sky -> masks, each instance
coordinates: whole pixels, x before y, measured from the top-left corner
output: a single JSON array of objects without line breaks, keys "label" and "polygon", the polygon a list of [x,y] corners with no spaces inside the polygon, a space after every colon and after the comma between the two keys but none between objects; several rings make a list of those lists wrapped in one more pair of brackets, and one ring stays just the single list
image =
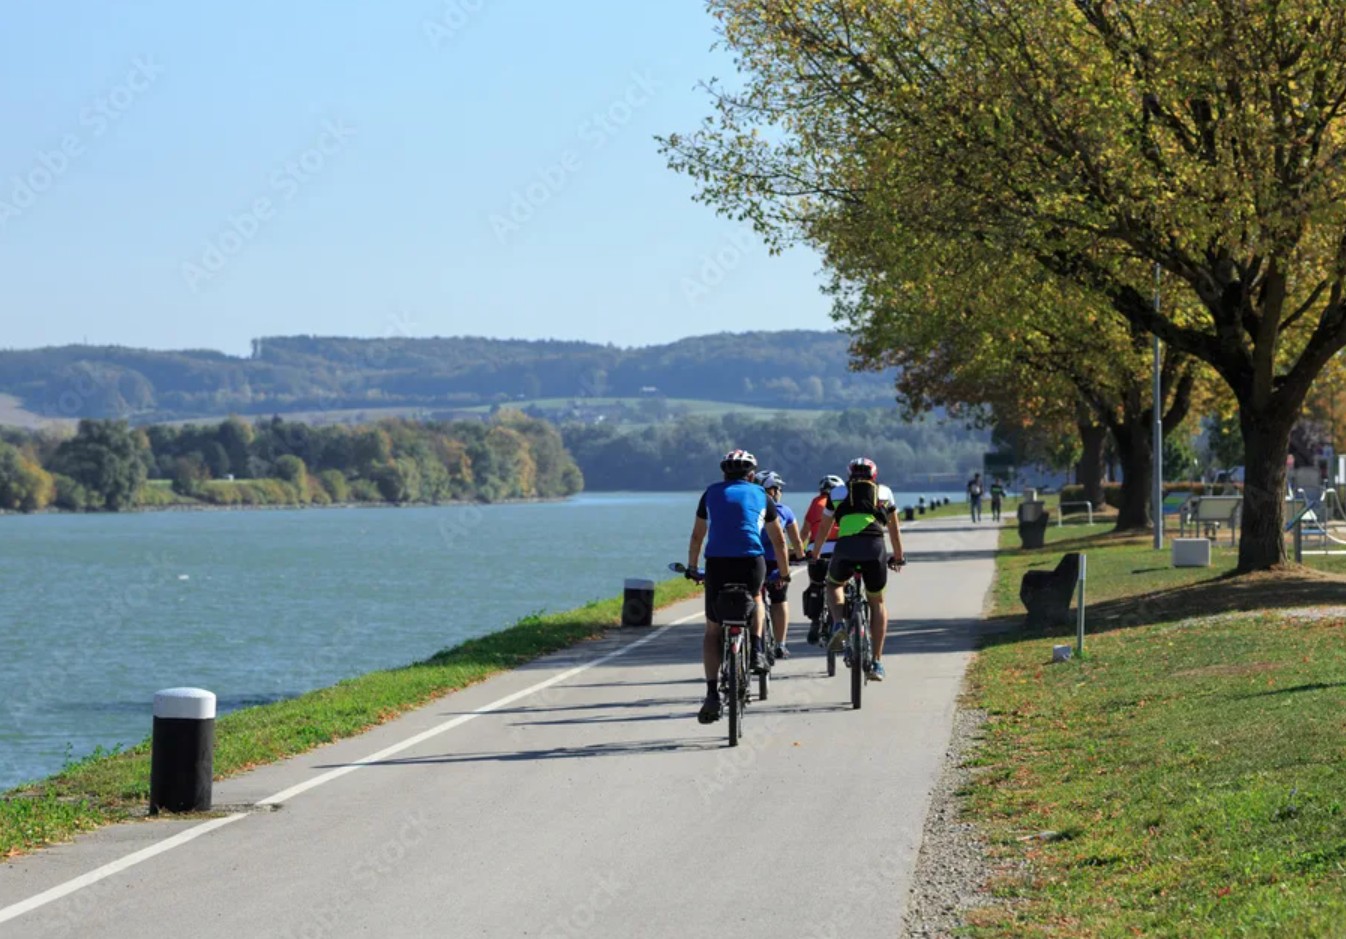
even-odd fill
[{"label": "sky", "polygon": [[734,76],[729,53],[714,49],[713,20],[698,0],[471,0],[193,4],[155,0],[126,4],[51,2],[11,5],[0,41],[0,102],[7,124],[0,145],[0,347],[24,348],[82,342],[168,349],[205,348],[246,355],[253,337],[291,334],[582,339],[633,347],[726,330],[832,328],[817,255],[805,248],[772,257],[750,230],[693,201],[694,182],[667,169],[653,135],[694,130],[711,106],[698,81]]}]

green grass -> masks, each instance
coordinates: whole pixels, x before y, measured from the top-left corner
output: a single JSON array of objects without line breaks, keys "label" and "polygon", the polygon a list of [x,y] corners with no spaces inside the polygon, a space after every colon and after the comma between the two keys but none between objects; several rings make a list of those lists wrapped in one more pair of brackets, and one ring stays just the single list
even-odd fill
[{"label": "green grass", "polygon": [[[993,884],[994,905],[968,915],[973,936],[1342,936],[1346,918],[1346,723],[1346,618],[1323,610],[1312,616],[1285,612],[1285,608],[1341,603],[1343,582],[1293,570],[1238,578],[1226,576],[1233,558],[1223,551],[1212,569],[1173,570],[1145,536],[1125,538],[1077,526],[1048,532],[1055,544],[1035,552],[1011,547],[1000,556],[992,603],[1007,630],[992,636],[970,669],[970,703],[990,713],[965,810],[989,838],[1002,870]],[[1100,599],[1099,616],[1091,605],[1085,659],[1051,666],[1051,645],[1074,627],[1030,634],[1018,627],[1017,579],[1030,567],[1054,564],[1064,550],[1085,550],[1089,558],[1088,595]],[[1018,545],[1017,534],[1009,528],[1002,543]]]},{"label": "green grass", "polygon": [[[503,631],[472,640],[406,667],[371,673],[284,701],[234,712],[217,720],[214,767],[217,780],[303,752],[319,745],[358,734],[443,695],[595,635],[620,622],[621,597],[594,602],[573,611],[529,616]],[[0,859],[70,837],[76,833],[127,818],[143,810],[149,796],[149,740],[114,755],[98,753],[41,782],[10,791],[0,798]],[[697,595],[702,588],[683,579],[673,579],[656,585],[655,604],[661,607]]]}]

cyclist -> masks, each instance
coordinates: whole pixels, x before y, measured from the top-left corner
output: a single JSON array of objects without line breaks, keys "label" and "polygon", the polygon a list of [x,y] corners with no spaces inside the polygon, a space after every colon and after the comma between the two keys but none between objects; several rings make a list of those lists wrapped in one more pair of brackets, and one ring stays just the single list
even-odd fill
[{"label": "cyclist", "polygon": [[[835,652],[845,648],[846,624],[841,621],[844,602],[843,585],[858,569],[861,573],[870,606],[873,643],[873,660],[869,675],[871,680],[883,680],[885,673],[881,659],[887,628],[887,613],[883,593],[886,586],[888,569],[898,570],[905,562],[895,503],[891,491],[877,482],[877,466],[872,460],[861,457],[850,462],[848,482],[832,491],[825,514],[824,526],[835,525],[837,538],[827,575],[827,599],[833,625],[828,648]],[[885,527],[892,542],[892,554],[885,552],[884,533]],[[821,557],[821,545],[816,540],[812,556],[815,560]]]},{"label": "cyclist", "polygon": [[[829,505],[830,493],[838,487],[844,486],[844,479],[835,475],[827,475],[820,480],[818,486],[819,493],[810,503],[805,515],[802,531],[802,537],[806,544],[806,554],[812,554],[817,533],[824,519],[824,512]],[[825,541],[819,561],[809,564],[810,590],[816,589],[822,591],[827,569],[835,544],[835,531],[830,538]],[[809,644],[817,644],[820,639],[817,623],[811,624],[807,640]]]},{"label": "cyclist", "polygon": [[[788,582],[778,580],[774,582],[768,580],[765,588],[769,602],[769,620],[773,630],[772,640],[775,657],[779,659],[790,658],[790,653],[785,643],[789,622],[788,595]],[[801,558],[804,553],[804,547],[794,512],[780,500],[785,483],[782,478],[774,472],[767,472],[758,477],[758,481],[776,507],[790,550],[790,559]],[[768,538],[763,544],[766,562],[766,573],[768,577],[780,567],[773,545]]]},{"label": "cyclist", "polygon": [[[715,601],[721,586],[731,583],[743,583],[754,597],[759,595],[766,575],[762,535],[764,531],[780,558],[788,555],[775,504],[753,480],[757,463],[753,454],[737,448],[729,452],[720,463],[724,479],[708,487],[701,496],[689,544],[687,568],[689,578],[697,568],[703,544],[707,550],[704,575],[706,626],[703,642],[703,658],[708,695],[697,717],[702,724],[719,720],[722,710],[718,687],[723,636]],[[759,675],[767,669],[762,638],[762,605],[755,604],[752,628],[751,668]],[[788,567],[781,572],[781,580],[789,583]]]}]

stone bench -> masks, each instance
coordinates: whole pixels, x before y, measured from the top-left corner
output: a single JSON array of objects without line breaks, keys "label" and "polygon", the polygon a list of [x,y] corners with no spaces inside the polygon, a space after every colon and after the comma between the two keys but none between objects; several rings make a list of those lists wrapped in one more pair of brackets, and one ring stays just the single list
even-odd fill
[{"label": "stone bench", "polygon": [[1080,566],[1080,553],[1074,552],[1064,555],[1053,571],[1034,570],[1026,572],[1021,583],[1020,598],[1027,610],[1026,626],[1033,628],[1052,626],[1068,620],[1071,601],[1078,581]]}]

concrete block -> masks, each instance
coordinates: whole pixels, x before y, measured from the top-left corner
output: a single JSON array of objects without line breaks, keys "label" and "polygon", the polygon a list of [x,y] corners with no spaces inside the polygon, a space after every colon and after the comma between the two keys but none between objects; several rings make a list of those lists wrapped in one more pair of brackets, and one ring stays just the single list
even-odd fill
[{"label": "concrete block", "polygon": [[1172,543],[1172,566],[1177,567],[1208,567],[1211,563],[1211,541],[1206,538],[1175,538]]}]

